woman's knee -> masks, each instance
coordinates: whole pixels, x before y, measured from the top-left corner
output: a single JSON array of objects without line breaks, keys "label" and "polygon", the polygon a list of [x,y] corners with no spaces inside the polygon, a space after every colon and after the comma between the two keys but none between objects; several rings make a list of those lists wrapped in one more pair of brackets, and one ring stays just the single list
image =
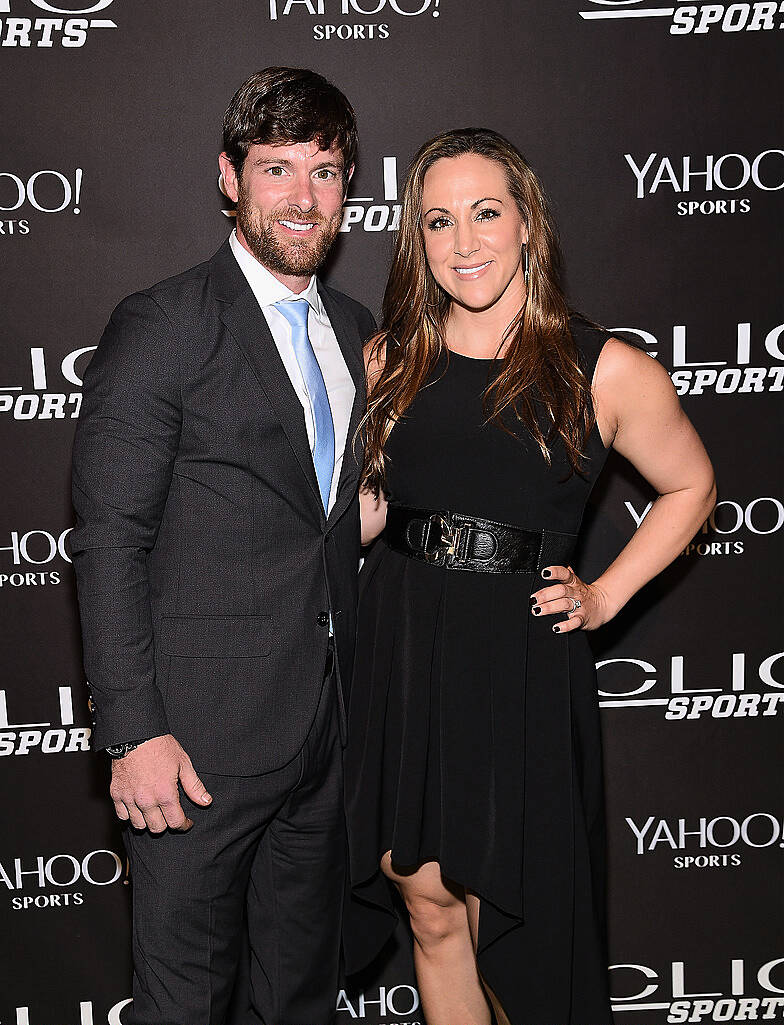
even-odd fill
[{"label": "woman's knee", "polygon": [[407,908],[413,933],[419,945],[424,948],[435,947],[451,937],[463,934],[468,935],[468,923],[464,889],[444,877],[437,862],[427,862],[413,866],[398,866],[391,861],[391,852],[386,852],[381,861],[381,870],[397,887]]},{"label": "woman's knee", "polygon": [[404,891],[403,896],[409,914],[411,929],[418,944],[425,949],[434,948],[456,936],[469,933],[465,905],[457,900],[445,904],[431,897],[420,894],[407,894]]}]

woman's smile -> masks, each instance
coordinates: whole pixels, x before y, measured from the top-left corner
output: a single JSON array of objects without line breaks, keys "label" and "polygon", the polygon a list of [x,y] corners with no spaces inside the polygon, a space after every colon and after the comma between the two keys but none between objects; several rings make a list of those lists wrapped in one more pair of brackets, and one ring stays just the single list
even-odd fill
[{"label": "woman's smile", "polygon": [[484,274],[484,273],[491,264],[492,260],[488,260],[481,263],[468,266],[456,266],[452,269],[464,280],[474,280]]}]

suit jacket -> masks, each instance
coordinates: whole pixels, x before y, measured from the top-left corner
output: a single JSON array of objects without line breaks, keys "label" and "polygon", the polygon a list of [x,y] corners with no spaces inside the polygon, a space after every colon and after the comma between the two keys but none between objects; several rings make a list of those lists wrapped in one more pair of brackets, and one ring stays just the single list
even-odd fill
[{"label": "suit jacket", "polygon": [[327,519],[323,509],[301,407],[259,305],[226,242],[210,261],[123,300],[114,312],[85,375],[83,402],[73,452],[73,499],[77,520],[71,539],[82,624],[85,666],[94,703],[96,748],[172,732],[203,771],[237,775],[263,773],[287,763],[301,747],[314,716],[322,683],[332,613],[342,714],[353,663],[359,536],[357,489],[361,461],[352,440],[366,403],[361,343],[376,327],[367,308],[319,282],[319,290],[356,389],[336,501]]}]

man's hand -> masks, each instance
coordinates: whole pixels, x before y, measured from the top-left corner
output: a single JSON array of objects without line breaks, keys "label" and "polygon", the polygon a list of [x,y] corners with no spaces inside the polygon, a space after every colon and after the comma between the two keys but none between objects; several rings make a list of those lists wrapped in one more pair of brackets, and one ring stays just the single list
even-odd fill
[{"label": "man's hand", "polygon": [[180,803],[178,780],[188,798],[200,805],[209,805],[213,800],[193,768],[190,758],[171,733],[148,740],[124,757],[113,761],[110,792],[118,818],[131,823],[137,829],[149,829],[153,834],[163,833],[167,828],[186,832],[194,824],[185,814]]}]

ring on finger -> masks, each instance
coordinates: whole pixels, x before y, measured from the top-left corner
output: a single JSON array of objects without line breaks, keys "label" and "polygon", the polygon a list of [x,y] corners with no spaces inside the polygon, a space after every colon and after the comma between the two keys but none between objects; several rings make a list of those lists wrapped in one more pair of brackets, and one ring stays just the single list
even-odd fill
[{"label": "ring on finger", "polygon": [[572,614],[578,610],[582,606],[581,600],[575,598],[568,595],[570,601],[572,602],[572,608],[568,614]]}]

